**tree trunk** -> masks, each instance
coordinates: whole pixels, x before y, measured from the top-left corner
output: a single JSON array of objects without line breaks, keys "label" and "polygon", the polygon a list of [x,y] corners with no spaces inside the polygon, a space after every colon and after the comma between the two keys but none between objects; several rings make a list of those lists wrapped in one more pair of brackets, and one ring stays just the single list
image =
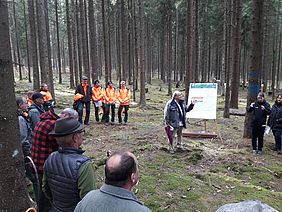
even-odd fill
[{"label": "tree trunk", "polygon": [[81,81],[82,75],[82,71],[83,73],[82,68],[83,64],[82,57],[82,40],[81,23],[79,17],[79,4],[78,0],[76,0],[76,5],[75,9],[76,19],[77,38],[77,46],[78,52],[77,50],[78,56],[78,65],[79,71],[78,69],[79,73],[79,81]]},{"label": "tree trunk", "polygon": [[85,0],[80,0],[80,22],[81,26],[82,40],[82,46],[83,64],[83,74],[87,76],[90,79],[89,65],[88,60],[88,48],[87,33],[87,29],[85,15],[86,12],[84,8],[84,4],[86,4]]},{"label": "tree trunk", "polygon": [[25,30],[26,46],[27,61],[28,71],[28,81],[31,83],[32,82],[31,77],[30,60],[30,54],[29,49],[30,51],[30,46],[28,34],[28,26],[27,22],[26,9],[25,1],[21,2],[23,3],[24,21],[25,26]]},{"label": "tree trunk", "polygon": [[235,16],[234,21],[235,24],[233,32],[233,39],[234,44],[233,53],[233,66],[232,75],[231,88],[231,92],[230,107],[238,109],[238,95],[240,80],[240,56],[241,32],[241,15],[242,1],[240,0],[234,0],[234,4],[235,8],[234,7],[235,12]]},{"label": "tree trunk", "polygon": [[185,101],[189,104],[188,102],[189,88],[192,77],[192,60],[193,54],[192,56],[193,50],[193,10],[193,6],[192,8],[193,2],[189,0],[187,0],[187,65],[185,81]]},{"label": "tree trunk", "polygon": [[232,59],[231,52],[232,43],[231,38],[232,18],[231,14],[232,8],[232,2],[226,0],[225,19],[225,44],[225,57],[224,55],[225,61],[225,80],[226,84],[225,101],[223,117],[226,118],[230,118],[230,111],[229,113],[230,105],[230,75],[231,63]]},{"label": "tree trunk", "polygon": [[113,40],[109,38],[111,38],[111,33],[110,16],[110,7],[111,1],[109,0],[107,0],[107,24],[108,28],[107,26],[108,40],[108,54],[109,70],[109,80],[111,80],[112,72],[112,51],[111,40]]},{"label": "tree trunk", "polygon": [[169,0],[167,1],[168,7],[167,6],[168,19],[167,24],[168,42],[168,49],[167,60],[168,66],[167,71],[168,89],[168,95],[171,96],[172,96],[172,84],[171,80],[172,66],[172,19],[171,8],[172,10],[171,0]]},{"label": "tree trunk", "polygon": [[71,19],[70,8],[69,0],[65,0],[66,6],[66,10],[67,26],[68,44],[68,55],[69,63],[70,81],[70,88],[74,88],[75,87],[74,83],[73,68],[73,43],[72,32]]},{"label": "tree trunk", "polygon": [[165,6],[165,3],[162,3],[162,7],[161,5],[162,11],[161,23],[160,42],[160,69],[161,79],[164,83],[165,81],[165,49],[165,35],[166,31],[165,27],[166,23]]},{"label": "tree trunk", "polygon": [[0,137],[1,135],[0,148],[1,159],[0,168],[0,188],[1,192],[0,197],[0,207],[2,211],[24,211],[31,206],[28,196],[28,193],[25,181],[24,163],[22,149],[19,140],[20,137],[19,132],[18,118],[16,114],[16,110],[14,86],[14,81],[12,61],[11,48],[9,38],[10,38],[9,29],[7,0],[2,0],[0,4],[0,78],[0,94],[1,98],[0,117]]},{"label": "tree trunk", "polygon": [[136,4],[134,0],[133,5],[133,16],[134,34],[134,65],[133,80],[133,100],[136,101],[136,92],[135,92],[138,88],[138,83],[137,85],[138,79],[138,71],[139,67],[138,54],[138,47],[139,49],[138,42],[138,36],[137,25],[136,8]]},{"label": "tree trunk", "polygon": [[53,78],[52,62],[51,55],[50,33],[49,24],[49,16],[48,1],[46,0],[44,0],[45,19],[46,27],[46,36],[47,40],[46,44],[47,46],[48,64],[48,74],[47,83],[50,91],[52,95],[53,99],[55,99],[54,85]]},{"label": "tree trunk", "polygon": [[36,2],[37,6],[37,22],[38,30],[39,46],[40,66],[41,79],[41,83],[47,83],[49,67],[48,56],[47,42],[46,31],[45,8],[44,4],[44,0],[39,0]]},{"label": "tree trunk", "polygon": [[127,33],[125,19],[125,11],[124,0],[121,0],[120,3],[121,11],[120,9],[121,15],[120,14],[121,26],[121,50],[122,62],[121,66],[122,70],[122,80],[125,80],[126,78],[126,67],[127,62],[126,51],[126,47]]},{"label": "tree trunk", "polygon": [[[250,69],[248,74],[249,76],[249,84],[248,89],[247,106],[251,105],[250,104],[250,103],[255,101],[260,88],[259,81],[259,70],[261,70],[262,64],[262,54],[261,56],[262,48],[262,39],[261,35],[262,31],[262,22],[263,8],[264,0],[253,0],[253,10],[252,33],[252,37],[251,41],[252,47],[251,46]],[[252,113],[247,113],[245,117],[244,128],[244,138],[250,138],[251,136],[251,130],[250,125],[252,118]]]},{"label": "tree trunk", "polygon": [[108,59],[108,39],[106,18],[105,9],[105,0],[103,0],[101,1],[102,7],[102,18],[103,34],[104,51],[105,70],[105,82],[107,83],[109,80],[109,76]]},{"label": "tree trunk", "polygon": [[141,108],[145,107],[146,106],[145,89],[145,78],[144,59],[144,0],[138,0],[138,9],[139,27],[139,55],[140,55],[139,59],[140,85],[140,101],[139,103]]},{"label": "tree trunk", "polygon": [[[72,7],[71,14],[72,25],[71,27],[72,31],[72,35],[73,47],[72,45],[73,51],[73,66],[74,84],[77,85],[78,85],[80,81],[79,72],[80,68],[78,58],[79,58],[79,54],[80,52],[78,46],[78,36],[77,23],[76,12],[76,5],[75,0],[71,0],[71,9]],[[82,72],[81,70],[81,74],[82,76]]]},{"label": "tree trunk", "polygon": [[29,18],[30,34],[31,46],[32,58],[33,76],[33,90],[39,90],[40,86],[39,72],[38,61],[38,57],[37,53],[38,49],[37,42],[36,26],[35,19],[36,21],[35,14],[34,1],[32,0],[28,0],[28,10]]},{"label": "tree trunk", "polygon": [[89,9],[88,7],[89,13],[88,11],[89,16],[89,20],[90,38],[90,49],[91,67],[92,81],[94,84],[94,80],[97,79],[98,79],[97,66],[97,47],[96,28],[96,23],[94,9],[94,0],[90,0],[89,3]]},{"label": "tree trunk", "polygon": [[61,64],[61,60],[60,43],[60,38],[59,23],[58,6],[58,0],[55,0],[55,7],[56,19],[56,23],[57,39],[57,49],[58,63],[58,67],[59,71],[58,69],[59,80],[59,84],[62,84],[62,77]]},{"label": "tree trunk", "polygon": [[15,0],[13,0],[13,11],[14,27],[16,39],[17,59],[18,59],[17,61],[19,68],[19,80],[23,80],[22,73],[21,59],[20,50],[20,41],[18,33],[17,21],[16,16],[16,4]]}]

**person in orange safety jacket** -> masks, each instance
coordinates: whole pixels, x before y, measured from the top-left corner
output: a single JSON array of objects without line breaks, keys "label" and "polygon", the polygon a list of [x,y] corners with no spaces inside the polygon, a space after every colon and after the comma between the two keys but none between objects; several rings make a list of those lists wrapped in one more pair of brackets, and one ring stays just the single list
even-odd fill
[{"label": "person in orange safety jacket", "polygon": [[95,112],[95,116],[96,122],[99,122],[99,109],[101,106],[103,113],[102,119],[101,121],[103,122],[105,118],[105,110],[104,97],[104,93],[101,85],[99,81],[100,80],[95,80],[94,83],[94,87],[92,89],[92,98],[94,105]]},{"label": "person in orange safety jacket", "polygon": [[118,115],[118,121],[121,126],[122,122],[122,112],[124,109],[124,115],[125,113],[124,119],[124,123],[126,126],[128,119],[128,113],[129,107],[131,96],[130,90],[127,87],[126,89],[126,85],[125,81],[121,81],[120,86],[121,84],[121,86],[118,93],[118,97],[117,97],[119,102]]},{"label": "person in orange safety jacket", "polygon": [[112,80],[107,83],[107,89],[106,87],[104,95],[105,101],[105,124],[107,125],[109,124],[109,120],[110,108],[111,110],[111,125],[113,125],[115,120],[115,107],[117,94],[116,90],[113,86]]},{"label": "person in orange safety jacket", "polygon": [[43,106],[45,111],[47,111],[53,108],[53,107],[55,103],[55,101],[53,99],[52,95],[49,90],[48,87],[49,86],[45,83],[42,83],[41,85],[40,92],[43,96],[44,101]]}]

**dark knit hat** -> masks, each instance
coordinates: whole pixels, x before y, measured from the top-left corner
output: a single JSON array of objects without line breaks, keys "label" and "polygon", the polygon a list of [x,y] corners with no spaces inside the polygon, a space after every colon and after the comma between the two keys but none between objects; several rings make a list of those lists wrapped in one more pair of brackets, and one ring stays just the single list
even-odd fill
[{"label": "dark knit hat", "polygon": [[36,92],[32,95],[32,99],[33,101],[39,98],[43,98],[43,94],[40,93],[40,92]]}]

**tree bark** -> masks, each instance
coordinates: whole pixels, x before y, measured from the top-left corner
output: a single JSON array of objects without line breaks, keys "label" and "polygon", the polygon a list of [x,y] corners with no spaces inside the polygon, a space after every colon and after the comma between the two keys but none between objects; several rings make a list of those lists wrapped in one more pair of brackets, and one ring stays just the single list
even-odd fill
[{"label": "tree bark", "polygon": [[91,67],[92,81],[94,84],[94,80],[97,79],[98,79],[97,66],[97,47],[96,28],[96,24],[94,8],[94,2],[95,1],[91,0],[89,2],[89,9],[88,7],[89,13],[88,11],[89,16],[89,20],[90,38],[90,49]]},{"label": "tree bark", "polygon": [[104,52],[105,69],[105,82],[106,84],[109,80],[109,75],[108,58],[108,41],[107,28],[105,8],[105,0],[103,0],[101,1],[102,7],[102,19],[103,35]]},{"label": "tree bark", "polygon": [[30,46],[28,34],[28,26],[27,22],[26,9],[25,1],[21,2],[23,3],[24,21],[25,26],[25,30],[26,46],[27,61],[28,73],[28,81],[31,83],[32,82],[31,77],[30,60]]},{"label": "tree bark", "polygon": [[138,9],[139,27],[139,56],[139,63],[140,81],[140,101],[139,103],[141,108],[145,107],[146,106],[145,89],[145,78],[144,59],[144,18],[144,0],[138,0]]},{"label": "tree bark", "polygon": [[185,81],[185,101],[188,102],[189,89],[190,83],[192,79],[192,60],[193,54],[192,56],[193,50],[193,12],[193,8],[192,6],[193,4],[191,0],[187,0],[187,65]]},{"label": "tree bark", "polygon": [[68,44],[68,55],[69,63],[70,81],[70,88],[74,88],[75,87],[74,83],[73,68],[73,41],[72,32],[71,19],[70,8],[69,0],[65,0],[66,6],[66,10],[67,26]]},{"label": "tree bark", "polygon": [[2,211],[24,211],[32,205],[29,201],[28,193],[25,181],[24,163],[22,149],[19,140],[20,137],[19,132],[18,118],[16,114],[16,110],[14,84],[14,79],[12,61],[11,48],[9,38],[10,38],[8,18],[8,9],[6,0],[2,0],[0,3],[0,73],[0,97],[1,95],[0,104],[1,104],[0,111],[0,134],[1,138],[0,143],[0,152],[1,156],[0,171],[0,191],[1,189],[0,198],[0,207]]},{"label": "tree bark", "polygon": [[55,6],[56,20],[56,24],[57,40],[57,48],[58,64],[58,70],[59,80],[59,84],[62,84],[62,76],[61,59],[60,42],[60,36],[59,23],[58,6],[58,0],[55,0]]},{"label": "tree bark", "polygon": [[[252,37],[251,42],[252,46],[251,48],[250,67],[248,75],[249,77],[249,81],[247,101],[247,106],[249,106],[251,102],[255,101],[260,88],[259,81],[259,70],[261,70],[262,64],[262,38],[261,34],[262,30],[262,20],[264,0],[252,0],[253,12],[252,10],[253,15],[252,24]],[[250,138],[251,136],[251,130],[250,125],[252,118],[252,113],[247,113],[245,117],[244,128],[244,132],[243,137],[246,138]]]},{"label": "tree bark", "polygon": [[235,25],[233,29],[233,40],[234,44],[233,53],[233,66],[232,75],[231,88],[231,92],[230,107],[238,109],[238,95],[240,82],[240,62],[241,34],[241,15],[242,1],[240,0],[234,0],[234,4],[235,8],[234,7],[235,13],[235,17],[234,19]]},{"label": "tree bark", "polygon": [[16,41],[15,40],[16,44],[17,57],[17,61],[19,69],[19,80],[23,80],[22,73],[21,57],[20,50],[20,44],[18,29],[17,25],[16,12],[16,4],[15,0],[13,0],[13,12],[14,26]]},{"label": "tree bark", "polygon": [[33,76],[33,90],[39,90],[40,86],[40,80],[38,62],[38,57],[37,50],[38,52],[37,39],[37,34],[35,13],[34,2],[33,0],[28,0],[28,10],[29,18],[30,34],[31,46],[32,58]]}]

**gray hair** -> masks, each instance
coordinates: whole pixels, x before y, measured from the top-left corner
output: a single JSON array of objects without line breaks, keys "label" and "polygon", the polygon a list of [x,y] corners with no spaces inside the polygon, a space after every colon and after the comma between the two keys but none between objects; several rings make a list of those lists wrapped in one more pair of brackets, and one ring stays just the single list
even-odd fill
[{"label": "gray hair", "polygon": [[20,106],[21,105],[27,100],[23,97],[16,97],[16,102],[18,109]]},{"label": "gray hair", "polygon": [[70,117],[76,119],[78,119],[78,112],[75,110],[71,108],[65,108],[61,113],[65,115],[67,116],[65,117]]},{"label": "gray hair", "polygon": [[172,96],[172,100],[173,99],[177,96],[179,96],[183,94],[179,91],[175,91]]}]

